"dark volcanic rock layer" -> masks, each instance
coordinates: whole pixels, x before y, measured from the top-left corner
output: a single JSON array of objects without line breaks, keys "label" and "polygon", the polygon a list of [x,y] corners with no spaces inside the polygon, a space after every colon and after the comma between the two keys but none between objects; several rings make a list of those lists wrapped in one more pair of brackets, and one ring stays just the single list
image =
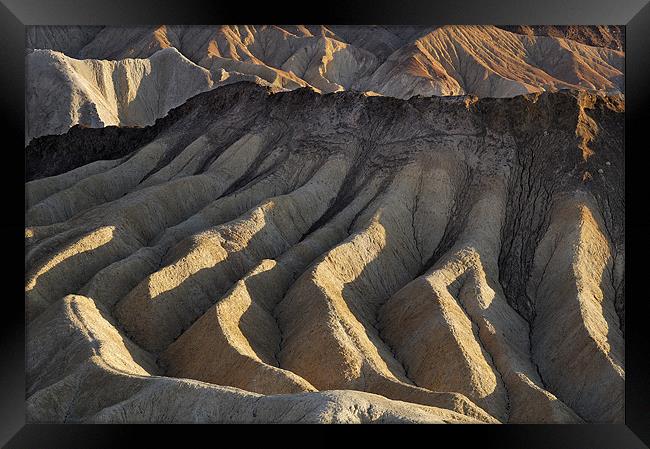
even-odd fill
[{"label": "dark volcanic rock layer", "polygon": [[[151,127],[140,129],[73,130],[62,136],[37,139],[27,148],[34,162],[27,188],[28,408],[33,421],[252,421],[363,422],[371,421],[448,422],[619,422],[623,420],[624,212],[623,97],[565,91],[499,99],[464,97],[416,97],[405,100],[347,92],[319,95],[307,89],[275,94],[251,83],[237,83],[195,96]],[[69,152],[86,154],[63,162]]]}]

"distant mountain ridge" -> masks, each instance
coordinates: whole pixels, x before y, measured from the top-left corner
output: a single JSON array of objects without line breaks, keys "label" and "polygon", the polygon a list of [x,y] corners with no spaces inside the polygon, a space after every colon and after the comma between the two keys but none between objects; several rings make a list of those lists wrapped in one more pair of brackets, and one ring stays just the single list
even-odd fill
[{"label": "distant mountain ridge", "polygon": [[[191,37],[190,28],[201,29],[199,33],[220,28],[235,28],[230,26],[168,26],[162,25],[145,27],[79,26],[32,26],[27,28],[27,48],[32,49],[51,49],[76,58],[105,59],[120,59],[126,57],[111,53],[99,45],[107,37],[119,34],[121,42],[135,41],[146,42],[149,36],[164,44],[168,29],[172,29],[176,36]],[[296,35],[331,37],[368,50],[385,58],[393,51],[420,36],[439,28],[439,26],[357,26],[335,25],[333,26],[272,26]],[[510,32],[532,36],[548,36],[572,40],[582,44],[624,51],[625,43],[625,28],[617,25],[579,25],[567,26],[535,25],[496,25],[496,27]],[[145,52],[138,56],[132,54],[128,57],[146,57],[153,53],[147,55],[144,44],[139,50],[133,49],[134,53],[140,51]],[[179,49],[182,53],[189,48],[187,44],[188,39],[184,39],[185,47]],[[373,34],[378,34],[376,38],[368,38]],[[192,59],[191,55],[185,56]]]},{"label": "distant mountain ridge", "polygon": [[558,37],[569,39],[588,45],[609,48],[616,50],[625,51],[625,27],[616,25],[594,25],[590,26],[580,25],[563,26],[541,25],[527,25],[507,26],[497,26],[505,30],[521,34]]},{"label": "distant mountain ridge", "polygon": [[[527,93],[568,89],[594,91],[611,94],[624,93],[624,52],[610,48],[623,33],[615,28],[510,27],[453,25],[438,27],[406,26],[225,26],[94,27],[29,27],[27,35],[27,115],[28,129],[26,140],[42,135],[62,133],[75,124],[92,127],[109,125],[140,126],[151,124],[173,107],[202,91],[239,81],[251,81],[280,92],[307,86],[320,93],[352,90],[406,99],[416,95],[472,95],[482,97],[510,97]],[[111,71],[111,61],[148,61],[146,63],[128,62],[129,89],[115,91],[115,100],[106,73]],[[170,82],[162,94],[160,85],[137,82],[146,70]],[[120,111],[106,103],[122,104]],[[150,93],[133,93],[142,87]],[[165,64],[151,63],[164,58]],[[588,45],[600,42],[607,47]],[[563,32],[572,39],[557,36]],[[135,97],[139,103],[130,105]]]}]

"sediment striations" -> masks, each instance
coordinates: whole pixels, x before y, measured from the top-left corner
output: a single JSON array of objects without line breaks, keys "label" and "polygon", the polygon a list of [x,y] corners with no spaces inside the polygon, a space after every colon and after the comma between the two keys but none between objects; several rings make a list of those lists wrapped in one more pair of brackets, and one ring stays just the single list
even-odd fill
[{"label": "sediment striations", "polygon": [[[623,97],[564,91],[506,98],[440,97],[400,99],[345,92],[320,95],[306,88],[277,94],[251,83],[236,83],[197,95],[152,126],[143,129],[75,130],[46,142],[61,160],[83,146],[96,149],[93,160],[76,159],[55,177],[36,170],[27,186],[27,387],[29,420],[40,422],[482,422],[522,423],[617,422],[623,421],[624,367],[623,353],[624,217]],[[114,139],[131,142],[132,151],[110,160]]]},{"label": "sediment striations", "polygon": [[28,127],[27,140],[43,135],[64,133],[71,126],[101,127],[106,125],[145,126],[199,92],[238,81],[252,81],[278,91],[308,87],[321,94],[349,90],[406,99],[416,95],[473,95],[481,97],[511,97],[526,93],[572,89],[617,93],[624,92],[624,54],[621,48],[610,48],[621,30],[609,27],[550,29],[513,27],[514,33],[495,26],[468,26],[452,25],[439,27],[395,26],[223,26],[94,27],[71,28],[67,37],[60,27],[33,27],[28,30],[27,46],[35,50],[27,55],[28,92],[27,111]]}]

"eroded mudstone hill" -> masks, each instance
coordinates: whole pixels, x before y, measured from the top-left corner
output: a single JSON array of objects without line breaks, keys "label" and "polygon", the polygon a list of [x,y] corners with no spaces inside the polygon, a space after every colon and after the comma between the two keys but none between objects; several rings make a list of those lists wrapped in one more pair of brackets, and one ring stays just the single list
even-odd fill
[{"label": "eroded mudstone hill", "polygon": [[[30,421],[103,422],[616,422],[623,421],[624,209],[623,97],[563,91],[499,99],[448,97],[398,99],[348,92],[320,95],[306,88],[277,94],[250,83],[237,83],[199,94],[148,129],[77,130],[47,140],[48,152],[60,160],[85,149],[94,159],[75,159],[56,176],[44,177],[44,166],[27,185],[26,238],[27,378],[28,412]],[[129,151],[115,159],[111,149],[118,139],[130,142]]]}]

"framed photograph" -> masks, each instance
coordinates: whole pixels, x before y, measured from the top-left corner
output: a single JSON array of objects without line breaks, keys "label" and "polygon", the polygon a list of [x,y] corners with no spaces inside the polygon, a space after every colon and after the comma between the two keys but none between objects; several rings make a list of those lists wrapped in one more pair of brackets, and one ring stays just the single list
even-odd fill
[{"label": "framed photograph", "polygon": [[[155,434],[165,440],[177,431],[140,424],[313,424],[312,432],[413,432],[419,436],[502,448],[646,448],[650,440],[650,407],[644,282],[650,225],[644,214],[647,190],[645,166],[650,35],[650,8],[644,0],[617,3],[602,1],[452,3],[361,1],[345,5],[278,5],[259,8],[202,1],[2,1],[3,121],[6,125],[5,216],[7,311],[3,339],[1,441],[7,448],[113,447]],[[210,426],[192,426],[187,432],[214,432]],[[353,426],[349,424],[416,424],[411,426]]]}]

